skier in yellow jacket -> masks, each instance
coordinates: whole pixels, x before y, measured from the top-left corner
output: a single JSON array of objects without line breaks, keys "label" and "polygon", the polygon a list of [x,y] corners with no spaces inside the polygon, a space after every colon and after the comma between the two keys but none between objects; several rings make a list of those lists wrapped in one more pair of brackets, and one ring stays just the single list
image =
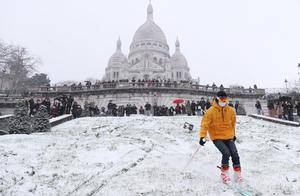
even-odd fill
[{"label": "skier in yellow jacket", "polygon": [[201,124],[201,129],[199,133],[200,137],[199,144],[203,146],[206,142],[205,138],[208,131],[210,138],[214,144],[222,154],[221,171],[221,177],[224,183],[230,180],[228,173],[229,169],[229,161],[230,155],[233,163],[234,175],[234,179],[237,183],[242,181],[240,162],[238,152],[235,145],[236,136],[235,132],[236,122],[236,114],[234,108],[228,106],[228,101],[227,94],[223,91],[219,91],[216,98],[214,100],[213,106],[209,109],[208,109],[203,117]]}]

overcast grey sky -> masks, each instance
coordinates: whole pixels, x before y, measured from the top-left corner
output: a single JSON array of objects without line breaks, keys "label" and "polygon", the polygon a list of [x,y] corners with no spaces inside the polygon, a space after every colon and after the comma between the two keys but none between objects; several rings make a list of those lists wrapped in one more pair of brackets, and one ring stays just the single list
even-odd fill
[{"label": "overcast grey sky", "polygon": [[[193,79],[200,77],[200,83],[205,84],[214,82],[218,85],[222,84],[226,86],[233,84],[240,84],[246,87],[256,84],[260,87],[283,87],[285,77],[290,81],[297,79],[297,65],[300,61],[300,0],[160,0],[151,0],[154,8],[154,20],[164,31],[170,47],[170,53],[174,54],[175,42],[177,35],[181,43],[181,51],[187,58]],[[147,0],[0,0],[0,39],[6,42],[21,45],[28,48],[30,53],[40,57],[43,63],[38,70],[48,74],[53,83],[65,80],[84,80],[91,77],[101,79],[104,74],[110,56],[115,52],[117,39],[120,35],[122,42],[122,50],[127,56],[134,33],[146,20]]]}]

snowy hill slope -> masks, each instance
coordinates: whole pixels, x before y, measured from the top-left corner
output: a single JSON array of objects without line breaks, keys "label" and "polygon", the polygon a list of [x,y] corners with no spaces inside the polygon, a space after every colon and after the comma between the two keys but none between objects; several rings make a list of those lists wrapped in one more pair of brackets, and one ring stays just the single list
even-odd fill
[{"label": "snowy hill slope", "polygon": [[[198,127],[200,119],[196,117],[179,116],[173,117],[155,117],[134,116],[119,118],[106,117],[77,119],[55,127],[50,133],[37,133],[29,135],[8,135],[0,137],[0,194],[7,195],[214,195],[238,195],[220,182],[218,169],[215,167],[220,164],[221,156],[211,141],[207,142],[205,146],[201,148],[193,161],[183,173],[182,170],[192,154],[198,148],[198,131],[196,127],[191,134],[183,126],[184,122],[189,122]],[[274,124],[245,117],[238,117],[237,128],[237,147],[239,151],[244,176],[250,184],[265,195],[300,195],[300,130],[297,128]]]}]

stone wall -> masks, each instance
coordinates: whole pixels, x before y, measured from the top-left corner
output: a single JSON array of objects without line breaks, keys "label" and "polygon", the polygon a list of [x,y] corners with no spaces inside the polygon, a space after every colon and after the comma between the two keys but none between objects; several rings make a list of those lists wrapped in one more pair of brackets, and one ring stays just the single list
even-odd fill
[{"label": "stone wall", "polygon": [[[6,132],[8,133],[9,129],[8,131],[9,119],[13,116],[11,115],[3,115],[5,116],[0,116],[0,135],[4,134]],[[4,133],[3,132],[4,130]]]}]

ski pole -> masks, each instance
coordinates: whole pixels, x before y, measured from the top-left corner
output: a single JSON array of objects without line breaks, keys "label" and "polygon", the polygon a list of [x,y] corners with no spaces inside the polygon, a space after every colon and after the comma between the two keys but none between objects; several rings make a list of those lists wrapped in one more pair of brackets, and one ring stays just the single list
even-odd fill
[{"label": "ski pole", "polygon": [[193,154],[183,169],[182,172],[185,170],[192,161],[196,154],[199,150],[201,147],[200,145]]}]

